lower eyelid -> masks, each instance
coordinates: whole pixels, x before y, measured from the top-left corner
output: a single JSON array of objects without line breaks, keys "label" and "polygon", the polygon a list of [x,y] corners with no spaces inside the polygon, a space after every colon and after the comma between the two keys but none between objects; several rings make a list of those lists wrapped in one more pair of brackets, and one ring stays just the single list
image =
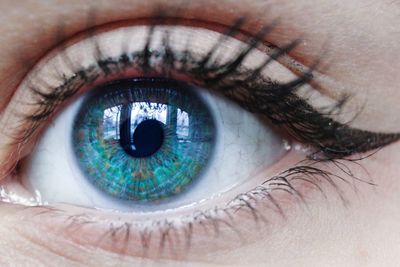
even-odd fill
[{"label": "lower eyelid", "polygon": [[[168,258],[175,256],[168,250],[183,250],[190,249],[190,253],[197,254],[196,248],[203,246],[211,241],[218,246],[214,248],[225,249],[241,244],[248,239],[252,239],[246,229],[240,229],[240,225],[247,221],[244,225],[251,225],[255,227],[257,223],[252,213],[244,209],[238,212],[224,213],[223,208],[219,207],[217,213],[213,206],[208,206],[207,202],[202,206],[196,206],[198,211],[193,211],[192,207],[170,211],[163,215],[159,212],[165,219],[160,219],[160,215],[149,215],[138,213],[134,214],[95,210],[68,205],[40,206],[25,209],[20,213],[24,220],[23,227],[16,229],[24,235],[37,235],[30,238],[40,238],[42,232],[50,233],[54,236],[62,237],[62,239],[69,240],[78,245],[103,248],[104,250],[136,256],[141,256],[146,253],[145,257],[153,258],[162,256]],[[223,199],[218,198],[218,203],[228,203],[236,195],[250,189],[261,183],[265,177],[263,173],[259,178],[251,179],[252,181],[238,188]],[[159,256],[160,242],[165,242],[165,251]],[[36,226],[38,232],[29,231],[30,225]],[[267,216],[264,211],[259,210],[260,218]],[[275,211],[268,211],[266,213],[275,212],[268,217],[278,217]],[[169,244],[170,239],[180,244]],[[144,215],[147,219],[146,223],[142,223]],[[167,238],[166,231],[170,232],[167,240],[160,241]],[[120,251],[123,247],[127,251]],[[198,256],[201,259],[201,252]],[[207,238],[203,237],[207,233]],[[142,240],[148,238],[149,240]]]},{"label": "lower eyelid", "polygon": [[[18,213],[23,223],[13,225],[17,232],[34,240],[42,240],[45,232],[47,245],[51,245],[54,239],[58,240],[54,246],[60,246],[60,242],[71,242],[77,246],[82,246],[88,248],[99,248],[114,253],[138,257],[153,258],[203,260],[205,253],[217,253],[218,251],[231,250],[250,243],[272,239],[278,234],[287,222],[291,221],[293,216],[302,216],[310,203],[327,203],[323,200],[329,195],[329,201],[336,197],[340,201],[345,201],[347,196],[343,193],[362,182],[353,183],[350,176],[345,174],[332,164],[323,163],[319,165],[314,162],[309,164],[316,173],[308,173],[304,170],[298,169],[289,177],[294,194],[288,193],[288,187],[282,187],[268,195],[259,190],[261,185],[265,188],[281,183],[285,183],[285,179],[270,179],[268,184],[262,184],[266,181],[267,173],[262,173],[254,182],[240,188],[239,195],[227,206],[217,208],[211,207],[203,207],[202,211],[194,211],[188,212],[178,211],[163,216],[140,214],[127,214],[92,210],[69,205],[41,206],[24,208]],[[285,166],[291,166],[305,155],[293,150],[290,155],[274,167],[278,170]],[[317,173],[320,167],[326,168],[326,173]],[[221,199],[219,203],[227,203],[232,199]],[[251,194],[244,193],[246,186]],[[355,169],[354,165],[345,166],[351,169]],[[184,218],[179,214],[189,213]],[[148,219],[143,223],[144,215]]]}]

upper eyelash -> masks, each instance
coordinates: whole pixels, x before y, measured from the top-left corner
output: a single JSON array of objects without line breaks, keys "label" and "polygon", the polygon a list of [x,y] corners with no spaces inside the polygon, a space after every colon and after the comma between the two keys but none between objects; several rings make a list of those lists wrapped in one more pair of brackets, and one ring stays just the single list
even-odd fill
[{"label": "upper eyelash", "polygon": [[[360,153],[379,148],[396,141],[400,138],[400,133],[377,133],[355,129],[334,120],[330,117],[331,111],[323,114],[315,109],[303,99],[295,94],[296,90],[302,86],[312,81],[313,77],[312,72],[317,63],[293,81],[284,84],[266,79],[260,75],[261,71],[273,61],[288,53],[298,45],[299,40],[295,40],[283,48],[275,48],[269,58],[255,70],[246,70],[241,67],[241,63],[252,50],[257,48],[268,33],[273,30],[274,25],[265,26],[254,36],[246,40],[247,45],[227,62],[222,64],[216,60],[212,60],[214,53],[225,38],[236,36],[246,19],[240,17],[232,26],[227,28],[221,38],[201,60],[195,60],[187,48],[182,54],[177,53],[169,44],[169,32],[164,30],[163,41],[163,51],[150,51],[150,45],[156,24],[151,26],[143,50],[132,54],[122,54],[117,58],[104,57],[97,43],[97,63],[85,69],[76,70],[72,77],[63,77],[63,84],[56,88],[47,88],[52,92],[47,94],[34,85],[30,87],[38,96],[38,111],[25,117],[30,124],[24,131],[17,142],[23,143],[33,135],[42,123],[55,112],[57,106],[75,95],[84,84],[89,84],[98,78],[101,73],[106,76],[134,66],[146,73],[156,72],[150,64],[150,57],[163,57],[162,75],[168,76],[171,70],[184,73],[192,77],[194,83],[199,83],[209,89],[213,89],[229,98],[251,112],[266,116],[274,123],[283,125],[297,139],[303,143],[311,145],[318,150],[310,156],[328,159],[342,158],[356,153]],[[345,102],[345,98],[330,110],[338,110]],[[180,68],[176,68],[175,62],[182,64]],[[162,21],[159,17],[155,17],[157,22]]]}]

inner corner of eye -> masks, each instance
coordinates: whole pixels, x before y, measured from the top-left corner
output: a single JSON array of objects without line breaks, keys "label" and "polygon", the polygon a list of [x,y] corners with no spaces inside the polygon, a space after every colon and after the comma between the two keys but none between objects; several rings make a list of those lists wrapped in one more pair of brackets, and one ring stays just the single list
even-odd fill
[{"label": "inner corner of eye", "polygon": [[240,107],[229,100],[188,83],[167,78],[143,77],[118,80],[98,86],[63,111],[41,137],[25,168],[24,183],[30,191],[39,193],[42,201],[48,203],[66,203],[94,208],[101,208],[126,211],[150,211],[177,208],[210,199],[218,195],[225,194],[245,183],[253,183],[255,188],[261,182],[252,178],[266,170],[284,155],[287,148],[283,138],[256,116]]}]

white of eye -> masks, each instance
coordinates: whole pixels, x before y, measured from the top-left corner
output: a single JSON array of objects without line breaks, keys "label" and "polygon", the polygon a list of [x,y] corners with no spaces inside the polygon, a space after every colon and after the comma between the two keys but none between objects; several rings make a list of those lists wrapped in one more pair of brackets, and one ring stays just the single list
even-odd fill
[{"label": "white of eye", "polygon": [[254,115],[244,110],[232,102],[202,89],[198,89],[201,96],[210,108],[215,120],[217,133],[215,150],[204,172],[192,182],[184,192],[164,202],[153,204],[136,204],[132,201],[122,201],[109,196],[97,189],[85,176],[78,166],[72,146],[72,131],[75,118],[84,100],[85,95],[62,112],[46,130],[33,153],[27,167],[23,184],[32,192],[40,192],[42,202],[55,203],[65,203],[95,208],[142,212],[180,208],[215,198],[250,179],[261,169],[269,166],[282,157],[286,151],[283,139]]}]

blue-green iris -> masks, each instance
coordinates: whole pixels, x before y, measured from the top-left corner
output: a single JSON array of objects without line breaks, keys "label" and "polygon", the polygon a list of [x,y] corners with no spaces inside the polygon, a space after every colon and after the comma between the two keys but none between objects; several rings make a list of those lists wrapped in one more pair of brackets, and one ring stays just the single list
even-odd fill
[{"label": "blue-green iris", "polygon": [[73,147],[82,171],[89,181],[105,193],[120,199],[142,202],[156,201],[173,196],[183,191],[199,176],[206,166],[212,154],[216,131],[213,119],[208,108],[192,88],[185,83],[163,79],[152,79],[148,78],[117,81],[95,89],[82,106],[76,119],[73,130]]}]

